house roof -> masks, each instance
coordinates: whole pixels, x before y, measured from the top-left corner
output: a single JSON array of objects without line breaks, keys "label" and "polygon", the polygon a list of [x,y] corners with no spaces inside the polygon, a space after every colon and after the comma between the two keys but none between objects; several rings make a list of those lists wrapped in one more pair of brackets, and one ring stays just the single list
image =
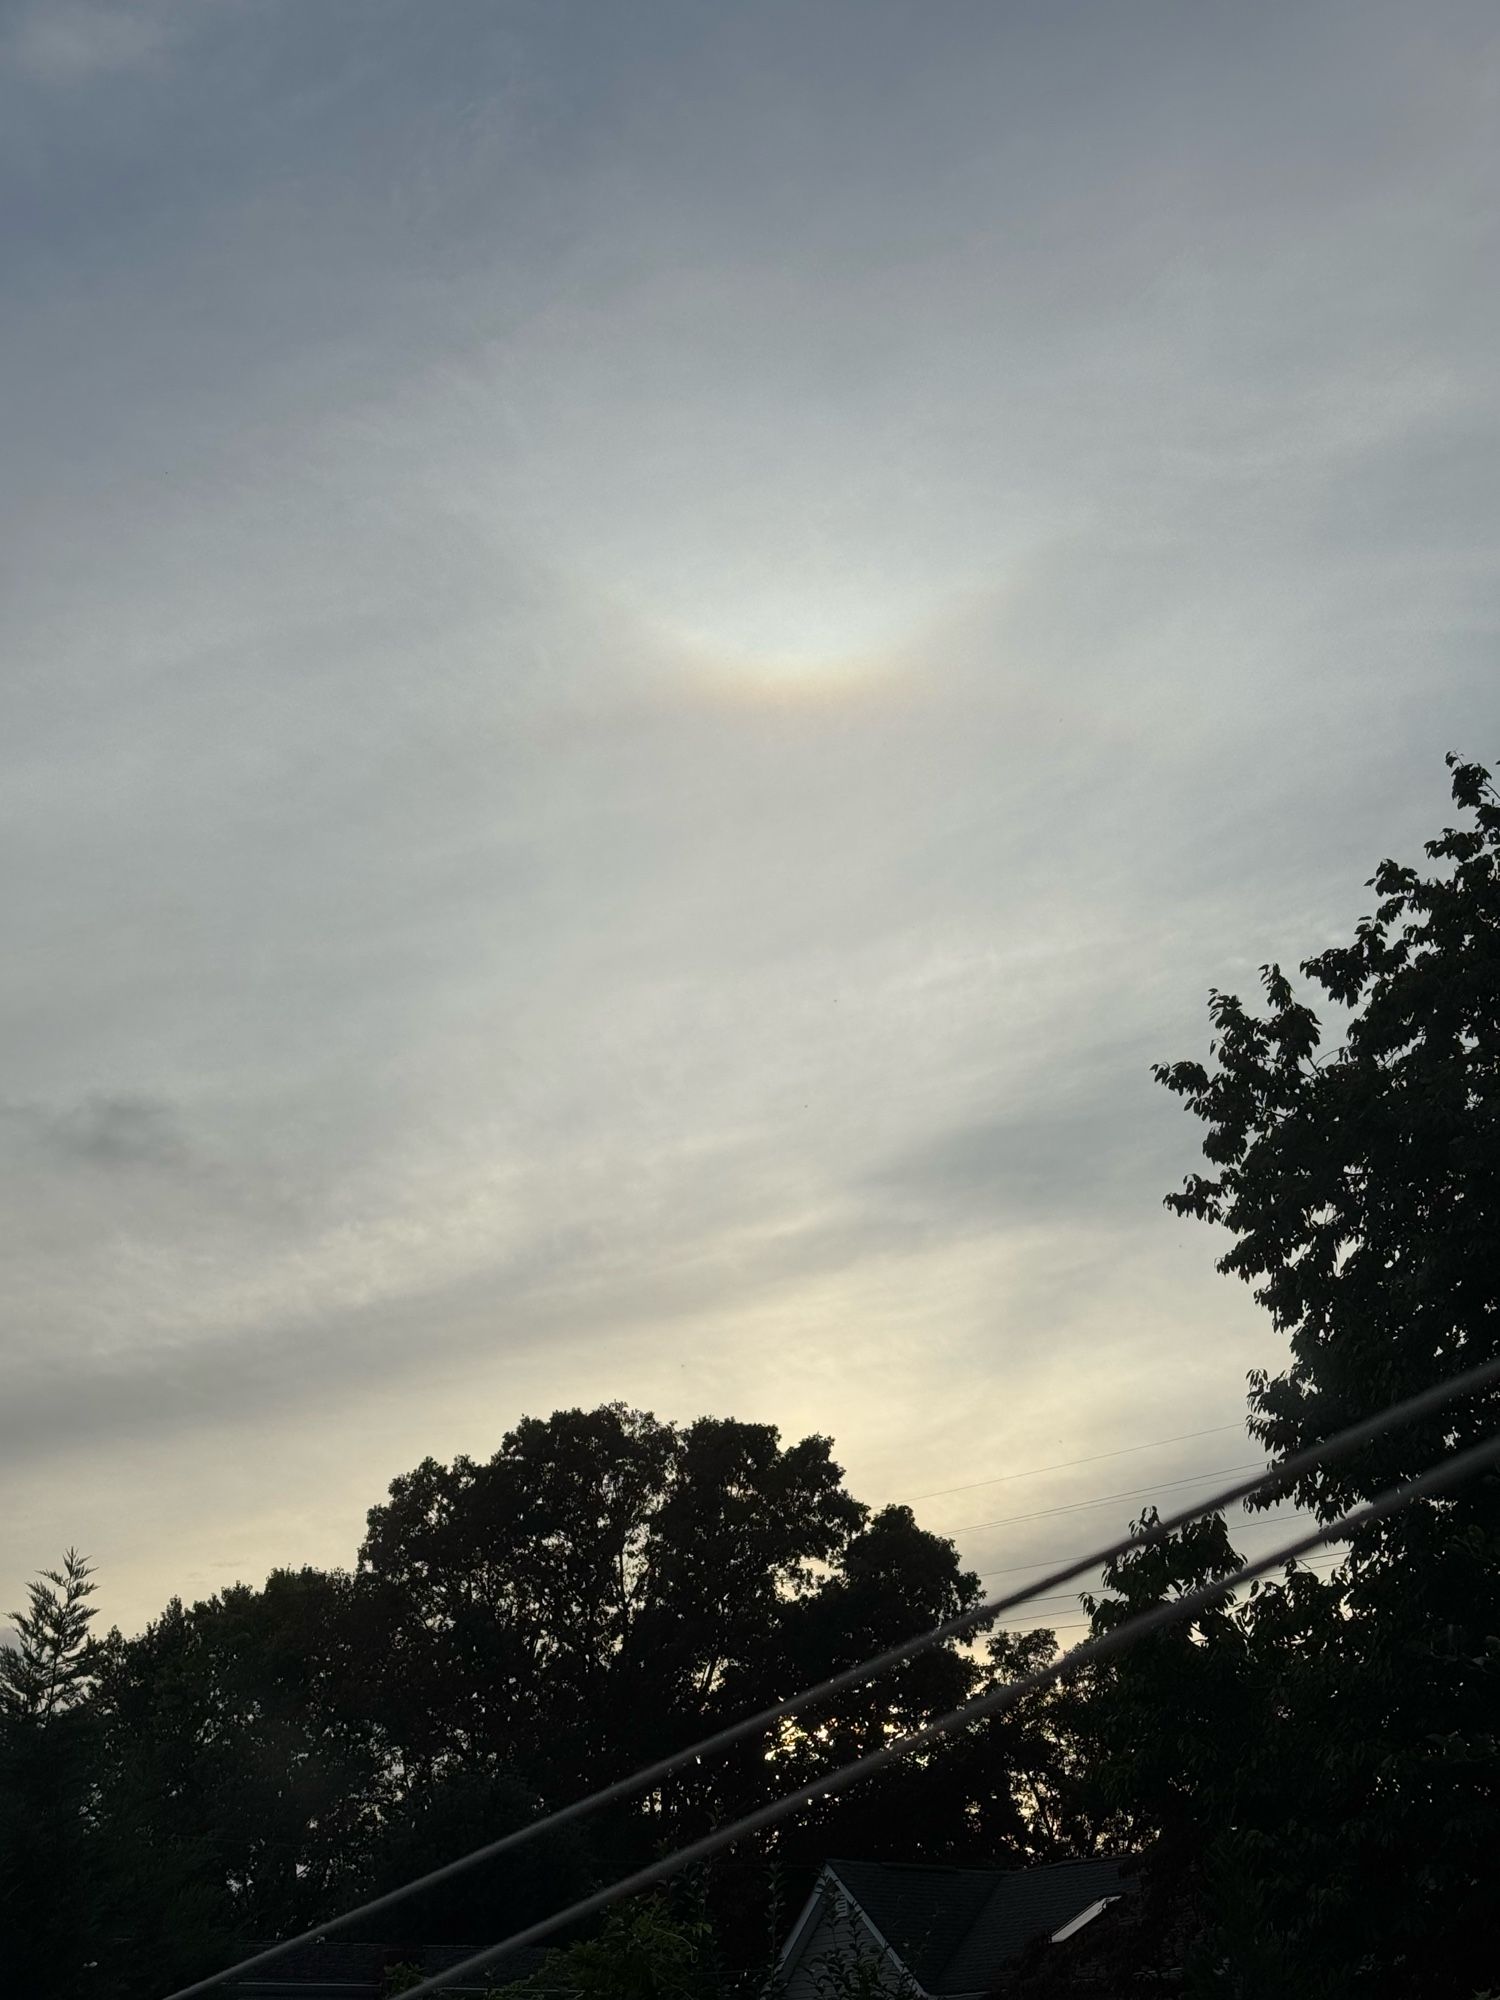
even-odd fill
[{"label": "house roof", "polygon": [[922,1987],[931,1993],[945,1990],[941,1978],[1002,1878],[999,1870],[831,1860],[827,1865]]},{"label": "house roof", "polygon": [[957,1995],[987,1991],[1001,1971],[1036,1938],[1050,1935],[1099,1899],[1119,1893],[1127,1862],[1107,1857],[1022,1870],[951,1868],[933,1865],[832,1861],[827,1865],[922,1988],[931,1995]]},{"label": "house roof", "polygon": [[1033,1939],[1053,1933],[1097,1900],[1120,1893],[1122,1862],[1105,1858],[1016,1872],[1001,1881],[946,1971],[946,1992],[968,1992],[989,1984],[996,1970],[1015,1959]]}]

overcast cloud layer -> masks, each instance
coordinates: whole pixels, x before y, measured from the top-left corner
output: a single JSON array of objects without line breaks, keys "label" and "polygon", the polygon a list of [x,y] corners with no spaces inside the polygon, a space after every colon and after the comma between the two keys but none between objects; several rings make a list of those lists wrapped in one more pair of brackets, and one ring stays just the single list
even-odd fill
[{"label": "overcast cloud layer", "polygon": [[[1237,1420],[1246,1367],[1279,1358],[1277,1337],[1159,1197],[1197,1164],[1195,1127],[1149,1080],[1150,1060],[1202,1052],[1205,993],[1336,938],[1366,907],[1365,877],[1445,819],[1444,750],[1497,753],[1499,25],[1491,5],[677,4],[49,4],[0,16],[0,166],[6,179],[3,1028],[0,1038],[0,1577],[11,1592],[73,1540],[102,1563],[105,1612],[126,1622],[277,1562],[346,1561],[386,1480],[427,1453],[488,1452],[520,1414],[619,1397],[680,1418],[714,1410],[833,1433],[857,1492],[883,1500]],[[951,1527],[1248,1458],[1231,1434],[919,1509]],[[1122,1510],[963,1534],[977,1566],[1019,1563],[1113,1524]]]}]

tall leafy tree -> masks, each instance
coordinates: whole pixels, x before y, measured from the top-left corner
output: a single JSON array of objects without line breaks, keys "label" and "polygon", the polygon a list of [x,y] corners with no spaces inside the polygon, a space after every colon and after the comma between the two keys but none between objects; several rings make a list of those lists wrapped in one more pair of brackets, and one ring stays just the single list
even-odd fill
[{"label": "tall leafy tree", "polygon": [[17,1643],[0,1651],[0,1710],[43,1728],[78,1705],[86,1693],[93,1656],[89,1630],[94,1613],[89,1601],[96,1591],[90,1564],[70,1547],[59,1570],[44,1571],[29,1585],[27,1609],[11,1613]]},{"label": "tall leafy tree", "polygon": [[97,1653],[90,1634],[94,1585],[89,1563],[70,1548],[60,1569],[45,1571],[30,1585],[27,1608],[11,1613],[17,1642],[0,1650],[0,1935],[5,1936],[6,1977],[38,2000],[75,1993],[87,1982],[95,1932],[96,1857],[91,1836],[92,1783],[96,1744],[88,1697]]},{"label": "tall leafy tree", "polygon": [[[951,1545],[922,1531],[903,1508],[872,1514],[848,1494],[826,1438],[783,1445],[774,1427],[707,1418],[680,1428],[614,1405],[523,1422],[488,1462],[425,1463],[393,1485],[389,1501],[372,1511],[358,1578],[361,1614],[389,1635],[372,1707],[403,1769],[420,1788],[479,1770],[502,1773],[554,1802],[607,1781],[976,1602],[979,1584],[960,1569]],[[962,1698],[979,1670],[959,1649],[939,1649],[883,1682],[847,1695],[783,1736],[772,1759],[753,1741],[604,1818],[594,1839],[601,1864],[623,1865],[756,1805],[771,1793]],[[954,1794],[902,1774],[909,1811],[831,1804],[780,1851],[799,1870],[822,1858],[831,1820],[858,1841],[910,1842],[915,1811],[962,1836],[963,1811]],[[761,1864],[740,1858],[726,1866],[738,1881]]]},{"label": "tall leafy tree", "polygon": [[[1332,1001],[1341,1036],[1323,1053],[1324,1025],[1275,963],[1262,968],[1266,1010],[1257,1014],[1230,993],[1212,995],[1214,1070],[1194,1061],[1159,1066],[1157,1075],[1207,1127],[1202,1149],[1216,1172],[1189,1176],[1170,1206],[1228,1229],[1235,1239],[1218,1268],[1250,1283],[1290,1345],[1288,1369],[1252,1377],[1252,1431],[1277,1454],[1319,1443],[1341,1427],[1500,1351],[1500,1285],[1492,1250],[1500,1224],[1500,801],[1485,769],[1450,758],[1454,801],[1474,819],[1425,844],[1431,872],[1385,860],[1370,881],[1379,901],[1348,944],[1323,951],[1300,969]],[[1355,1458],[1304,1477],[1296,1496],[1326,1517],[1429,1464],[1441,1449],[1493,1433],[1500,1406],[1495,1388],[1422,1424],[1391,1431]],[[1379,1530],[1371,1548],[1402,1540],[1439,1516],[1420,1509]],[[1454,1504],[1486,1514],[1490,1489],[1479,1484]]]},{"label": "tall leafy tree", "polygon": [[[99,1962],[78,1993],[129,1998],[415,1875],[977,1602],[978,1581],[902,1507],[872,1512],[849,1494],[827,1438],[783,1442],[774,1427],[707,1418],[682,1427],[612,1404],[522,1421],[487,1461],[422,1462],[373,1511],[355,1572],[275,1572],[261,1590],[237,1585],[190,1607],[174,1600],[141,1634],[93,1647],[78,1712],[88,1717],[88,1804]],[[581,1890],[951,1706],[995,1669],[969,1648],[951,1646],[843,1694],[765,1741],[751,1741],[583,1825],[472,1872],[375,1925],[384,1942],[471,1945],[569,1900]],[[868,1791],[825,1802],[782,1836],[723,1858],[702,1886],[734,1963],[763,1956],[768,1897],[798,1899],[829,1850],[983,1858],[1047,1845],[1032,1805],[1052,1774],[1037,1728],[1018,1717],[904,1764]],[[24,1668],[30,1706],[46,1700],[40,1654]]]},{"label": "tall leafy tree", "polygon": [[714,1721],[790,1692],[812,1674],[973,1600],[950,1547],[895,1516],[875,1518],[846,1492],[826,1438],[782,1446],[773,1427],[707,1419],[678,1430],[644,1414],[610,1406],[523,1422],[487,1463],[426,1464],[392,1486],[390,1502],[372,1511],[358,1582],[392,1637],[379,1699],[382,1723],[415,1771],[463,1759],[502,1763],[554,1789],[598,1782],[656,1757]]},{"label": "tall leafy tree", "polygon": [[[1264,1009],[1214,993],[1212,1062],[1163,1065],[1157,1075],[1204,1122],[1208,1173],[1190,1176],[1169,1204],[1231,1233],[1219,1268],[1250,1283],[1289,1343],[1289,1367],[1251,1377],[1251,1432],[1280,1455],[1320,1442],[1347,1424],[1500,1352],[1500,802],[1484,768],[1450,758],[1454,802],[1469,819],[1426,844],[1427,870],[1385,861],[1369,883],[1379,899],[1350,942],[1309,959],[1300,969],[1333,1007],[1335,1038],[1275,963],[1263,968]],[[1493,1889],[1500,1852],[1500,1479],[1490,1475],[1360,1534],[1336,1582],[1258,1595],[1244,1625],[1250,1657],[1233,1752],[1195,1791],[1211,1837],[1234,1859],[1236,1909],[1218,1885],[1220,1939],[1273,1924],[1302,1993],[1468,1996],[1500,1963],[1500,1902]],[[1488,1391],[1425,1423],[1389,1432],[1353,1458],[1298,1480],[1293,1495],[1325,1519],[1497,1428],[1500,1391]],[[1276,1787],[1263,1764],[1282,1750],[1301,1761]],[[1162,1703],[1158,1739],[1170,1741],[1171,1711]]]},{"label": "tall leafy tree", "polygon": [[97,1703],[105,1809],[122,1848],[157,1853],[164,1867],[173,1857],[220,1895],[227,1920],[239,1935],[269,1936],[319,1915],[369,1847],[386,1788],[381,1753],[361,1703],[362,1668],[351,1649],[346,1609],[352,1586],[348,1576],[310,1570],[274,1572],[261,1590],[240,1584],[189,1608],[174,1600],[136,1639],[110,1638],[102,1656]]}]

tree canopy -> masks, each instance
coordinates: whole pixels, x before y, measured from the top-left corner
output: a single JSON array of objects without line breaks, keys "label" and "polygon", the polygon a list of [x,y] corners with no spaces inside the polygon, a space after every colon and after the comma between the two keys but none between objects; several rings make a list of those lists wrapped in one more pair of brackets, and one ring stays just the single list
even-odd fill
[{"label": "tree canopy", "polygon": [[[1301,1569],[1184,1634],[1150,1640],[1101,1677],[1084,1724],[1093,1744],[1086,1763],[1102,1796],[1163,1845],[1161,1872],[1193,1883],[1202,1918],[1197,1974],[1207,1991],[1347,1996],[1468,1995],[1491,1981],[1500,1958],[1500,1756],[1500,1479],[1490,1473],[1359,1533],[1331,1579]],[[1214,992],[1212,1061],[1163,1064],[1156,1074],[1205,1125],[1206,1174],[1190,1175],[1168,1204],[1231,1234],[1218,1268],[1251,1284],[1290,1347],[1288,1368],[1250,1378],[1250,1430],[1281,1457],[1500,1353],[1500,801],[1483,767],[1450,758],[1454,803],[1473,820],[1426,843],[1427,871],[1385,860],[1368,884],[1379,900],[1350,943],[1309,958],[1300,971],[1332,1003],[1335,1037],[1274,962],[1262,968],[1263,1010]],[[1326,1520],[1498,1428],[1500,1389],[1382,1435],[1356,1455],[1295,1481],[1291,1495]],[[1116,1565],[1095,1618],[1103,1624],[1234,1564],[1222,1522],[1202,1524]]]},{"label": "tree canopy", "polygon": [[[88,1791],[59,1808],[95,1880],[87,1971],[75,1963],[61,1987],[40,1966],[33,1992],[132,1996],[399,1883],[978,1602],[979,1586],[947,1541],[923,1531],[901,1506],[872,1511],[848,1493],[826,1437],[783,1443],[773,1426],[707,1417],[681,1427],[615,1404],[521,1421],[488,1460],[425,1461],[391,1484],[349,1572],[282,1571],[189,1606],[175,1600],[135,1638],[113,1633],[90,1649]],[[472,1947],[493,1935],[498,1909],[517,1924],[954,1704],[996,1668],[969,1648],[946,1645],[784,1727],[771,1748],[754,1740],[588,1822],[486,1864],[408,1904],[398,1934],[419,1944]],[[997,1723],[986,1740],[1015,1750],[1014,1775],[966,1741],[894,1771],[865,1793],[826,1802],[783,1836],[727,1857],[705,1887],[723,1945],[743,1964],[765,1956],[768,1914],[779,1893],[803,1893],[830,1840],[898,1857],[916,1837],[931,1851],[968,1856],[1053,1851],[1052,1819],[1035,1811],[1056,1761],[1036,1720]],[[8,1741],[35,1738],[37,1696],[7,1711]],[[46,1683],[42,1640],[12,1671],[28,1688]],[[42,1584],[38,1633],[79,1614],[54,1610]]]}]

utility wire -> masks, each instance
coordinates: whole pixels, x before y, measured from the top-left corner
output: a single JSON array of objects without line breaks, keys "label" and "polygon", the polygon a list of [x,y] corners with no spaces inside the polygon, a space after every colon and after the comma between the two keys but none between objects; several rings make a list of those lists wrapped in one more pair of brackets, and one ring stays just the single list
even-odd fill
[{"label": "utility wire", "polygon": [[[1302,1509],[1293,1509],[1290,1514],[1269,1514],[1262,1518],[1235,1522],[1229,1525],[1232,1535],[1237,1538],[1245,1534],[1263,1532],[1287,1525],[1291,1520],[1309,1518]],[[980,1581],[984,1582],[1000,1576],[1017,1574],[1043,1567],[1050,1562],[1061,1560],[1055,1550],[1051,1555],[1028,1564],[1011,1565],[975,1573]],[[1195,1516],[1184,1514],[1172,1518],[1177,1525],[1182,1525]],[[1200,1512],[1206,1514],[1221,1510],[1205,1503]]]},{"label": "utility wire", "polygon": [[924,1745],[1014,1705],[1019,1699],[1091,1664],[1116,1655],[1146,1636],[1187,1622],[1270,1569],[1336,1536],[1353,1533],[1500,1461],[1499,1434],[1440,1462],[1418,1478],[1387,1491],[1359,1510],[1319,1527],[1230,1574],[1149,1610],[1059,1656],[1050,1664],[983,1694],[903,1737],[813,1780],[794,1791],[693,1842],[409,1988],[405,2000],[435,1996],[514,1951],[540,1942],[557,1931],[711,1857],[746,1836],[775,1824],[807,1804],[845,1790]]},{"label": "utility wire", "polygon": [[1018,1636],[1026,1636],[1038,1631],[1042,1631],[1054,1633],[1091,1630],[1091,1620],[1082,1620],[1063,1623],[1046,1623],[1035,1625],[1002,1626],[995,1628],[1000,1632]]},{"label": "utility wire", "polygon": [[[1079,1601],[1079,1592],[1062,1592],[1054,1595],[1042,1596],[1028,1596],[1026,1601],[1029,1605],[1062,1603],[1076,1605]],[[1331,1551],[1326,1555],[1309,1559],[1305,1567],[1319,1567],[1337,1563],[1341,1559],[1336,1551]],[[1027,1627],[1008,1628],[999,1627],[995,1629],[1032,1629]],[[1285,1525],[1284,1520],[1272,1525]]]},{"label": "utility wire", "polygon": [[1242,1422],[1183,1433],[1110,1451],[1014,1472],[908,1497],[903,1504],[913,1505],[919,1502],[1023,1478],[1094,1463],[1179,1442],[1244,1429]]},{"label": "utility wire", "polygon": [[[1216,1512],[1253,1493],[1275,1490],[1318,1466],[1343,1457],[1385,1431],[1420,1419],[1500,1379],[1500,1359],[1495,1359],[1403,1400],[1278,1463],[1271,1473],[1235,1485],[1090,1554],[1066,1561],[1031,1585],[969,1609],[785,1699],[726,1726],[606,1786],[562,1806],[411,1881],[263,1949],[221,1971],[175,1990],[166,2000],[188,2000],[271,1963],[298,1948],[386,1912],[411,1895],[445,1883],[467,1870],[604,1806],[627,1797],[776,1724],[817,1701],[864,1682],[935,1645],[990,1623],[1035,1595],[1095,1571],[1130,1550],[1153,1546],[1202,1514]],[[1043,1560],[1017,1569],[1043,1568],[1049,1559]]]},{"label": "utility wire", "polygon": [[[994,1631],[1016,1635],[1024,1635],[1038,1630],[1053,1631],[1084,1630],[1091,1629],[1091,1621],[1087,1620],[1076,1623],[1055,1623],[1048,1618],[1027,1622],[995,1626]],[[1341,1558],[1336,1551],[1323,1556],[1306,1558],[1302,1563],[1303,1568],[1322,1572],[1332,1565],[1336,1565]],[[1065,1592],[1061,1597],[1041,1600],[1033,1599],[1032,1603],[1042,1602],[1079,1604],[1079,1597]]]},{"label": "utility wire", "polygon": [[[1264,1531],[1284,1524],[1287,1517],[1283,1515],[1268,1515],[1263,1518],[1238,1522],[1233,1524],[1232,1531],[1236,1536],[1247,1533]],[[1294,1514],[1301,1513],[1301,1509],[1293,1509]]]},{"label": "utility wire", "polygon": [[[1044,1567],[1050,1562],[1061,1560],[1056,1551],[1048,1556],[1031,1563],[1012,1565],[975,1573],[981,1582],[1000,1576],[1013,1574]],[[1235,1536],[1267,1530],[1285,1525],[1289,1517],[1285,1515],[1268,1515],[1261,1519],[1241,1521],[1233,1524],[1232,1531]],[[1205,1502],[1200,1508],[1173,1517],[1174,1525],[1181,1525],[1198,1515],[1221,1511],[1219,1505]],[[1294,1509],[1291,1518],[1303,1517],[1301,1509]],[[1279,1465],[1271,1469],[1278,1473],[1284,1472],[1285,1467]]]},{"label": "utility wire", "polygon": [[947,1538],[984,1529],[1084,1510],[1119,1499],[1174,1489],[1233,1472],[1255,1469],[1264,1473],[1270,1469],[1263,1460],[1239,1463],[1231,1467],[1206,1469],[1196,1474],[1123,1490],[1081,1501],[1021,1514],[965,1524],[942,1530],[943,1537]]}]

